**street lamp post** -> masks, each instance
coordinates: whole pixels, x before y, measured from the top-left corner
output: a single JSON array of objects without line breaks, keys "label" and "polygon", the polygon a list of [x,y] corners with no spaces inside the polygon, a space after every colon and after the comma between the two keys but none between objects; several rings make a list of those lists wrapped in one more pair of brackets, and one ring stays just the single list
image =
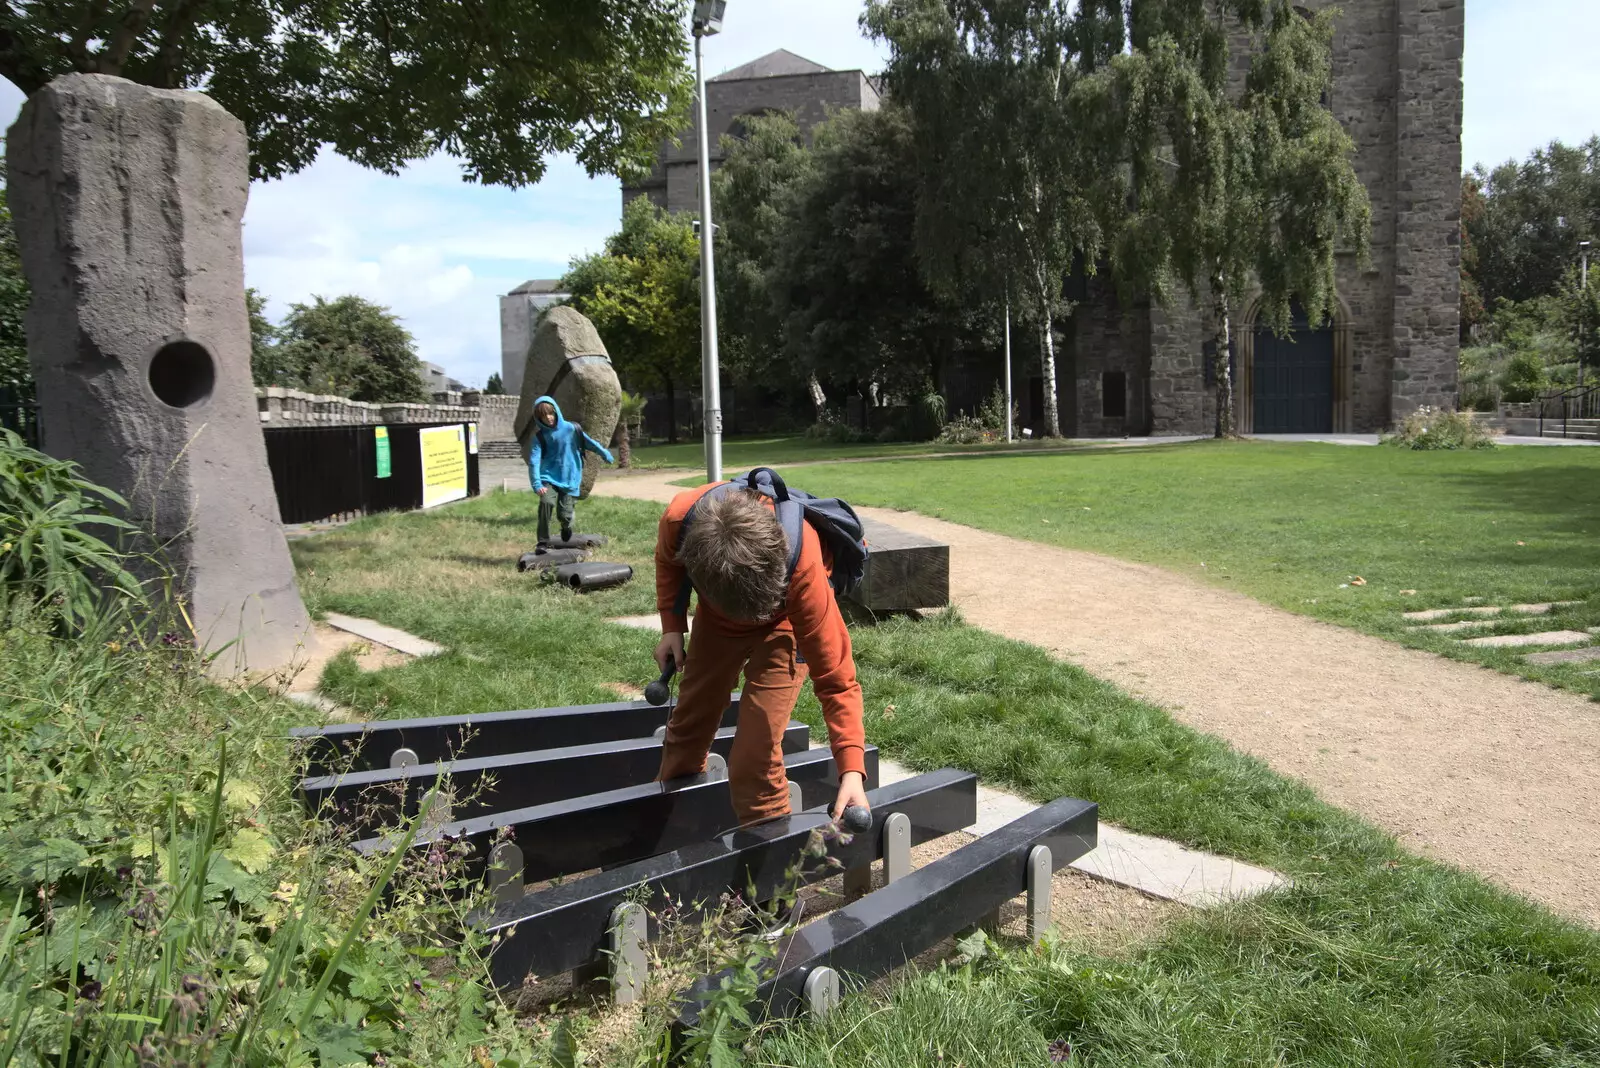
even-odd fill
[{"label": "street lamp post", "polygon": [[722,434],[713,255],[714,227],[712,222],[708,122],[702,48],[703,39],[720,31],[727,0],[696,0],[693,17],[693,33],[695,41],[700,210],[702,328],[702,400],[705,461],[708,481],[715,482],[722,479],[721,438]]},{"label": "street lamp post", "polygon": [[1589,253],[1592,242],[1585,240],[1579,242],[1581,263],[1580,274],[1581,303],[1580,307],[1578,368],[1577,373],[1577,385],[1582,386],[1584,382],[1585,336],[1585,317],[1587,312],[1588,290],[1587,278]]}]

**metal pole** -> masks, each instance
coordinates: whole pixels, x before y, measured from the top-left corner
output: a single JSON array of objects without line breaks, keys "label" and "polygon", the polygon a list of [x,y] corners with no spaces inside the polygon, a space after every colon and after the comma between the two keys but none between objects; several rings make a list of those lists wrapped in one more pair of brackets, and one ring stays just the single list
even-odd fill
[{"label": "metal pole", "polygon": [[722,435],[713,253],[714,228],[712,222],[707,107],[702,53],[703,33],[696,26],[695,41],[700,199],[702,330],[702,400],[705,460],[708,482],[716,482],[722,479],[721,439]]},{"label": "metal pole", "polygon": [[1013,439],[1013,429],[1012,370],[1010,328],[1009,302],[1007,302],[1005,313],[1005,427],[1007,443],[1011,443]]},{"label": "metal pole", "polygon": [[1589,252],[1588,241],[1581,244],[1581,295],[1579,331],[1580,339],[1580,348],[1578,356],[1577,385],[1581,387],[1584,383],[1584,355],[1585,327],[1584,318],[1588,301],[1587,284],[1588,260]]}]

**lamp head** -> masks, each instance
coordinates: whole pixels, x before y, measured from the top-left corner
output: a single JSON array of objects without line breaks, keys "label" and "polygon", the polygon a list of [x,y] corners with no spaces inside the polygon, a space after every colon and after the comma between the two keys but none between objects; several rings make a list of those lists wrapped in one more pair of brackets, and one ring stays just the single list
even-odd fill
[{"label": "lamp head", "polygon": [[696,0],[693,15],[694,32],[698,36],[711,36],[720,31],[727,4],[725,0]]}]

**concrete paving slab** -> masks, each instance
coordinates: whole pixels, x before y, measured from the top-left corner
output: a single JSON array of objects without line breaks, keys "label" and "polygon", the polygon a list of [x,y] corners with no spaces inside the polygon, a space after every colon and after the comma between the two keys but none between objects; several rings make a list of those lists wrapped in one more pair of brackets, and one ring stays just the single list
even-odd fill
[{"label": "concrete paving slab", "polygon": [[1562,630],[1558,631],[1516,635],[1490,635],[1477,638],[1463,639],[1463,644],[1479,647],[1493,647],[1510,648],[1539,645],[1573,645],[1590,641],[1590,635],[1583,631]]},{"label": "concrete paving slab", "polygon": [[653,614],[636,616],[614,618],[607,621],[612,624],[659,633],[661,629],[659,616]]},{"label": "concrete paving slab", "polygon": [[328,625],[412,656],[421,657],[435,655],[445,651],[442,646],[372,620],[346,616],[336,613],[328,613],[325,618]]},{"label": "concrete paving slab", "polygon": [[1202,908],[1224,904],[1288,885],[1288,880],[1278,873],[1228,858],[1192,850],[1167,840],[1136,834],[1101,822],[1098,848],[1071,864],[1072,868],[1117,884],[1135,888],[1150,895]]},{"label": "concrete paving slab", "polygon": [[1579,663],[1600,660],[1600,647],[1591,647],[1581,649],[1556,651],[1528,654],[1523,658],[1527,663],[1543,665],[1566,663]]},{"label": "concrete paving slab", "polygon": [[1470,620],[1451,623],[1431,624],[1407,627],[1408,632],[1456,633],[1467,630],[1479,629],[1495,625],[1492,620]]},{"label": "concrete paving slab", "polygon": [[1422,621],[1445,619],[1457,615],[1466,615],[1482,617],[1496,616],[1503,610],[1497,606],[1484,606],[1480,607],[1441,608],[1402,613],[1405,620]]}]

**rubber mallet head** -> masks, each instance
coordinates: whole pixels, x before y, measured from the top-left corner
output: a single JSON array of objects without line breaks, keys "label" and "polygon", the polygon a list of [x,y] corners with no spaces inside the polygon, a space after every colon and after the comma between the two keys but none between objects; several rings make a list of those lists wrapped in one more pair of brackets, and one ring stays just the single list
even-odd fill
[{"label": "rubber mallet head", "polygon": [[653,706],[660,706],[666,704],[671,695],[670,682],[676,670],[676,664],[670,664],[658,679],[647,685],[644,692],[645,700]]},{"label": "rubber mallet head", "polygon": [[846,807],[841,818],[841,824],[846,831],[853,833],[861,833],[871,830],[874,821],[870,809],[860,806],[851,805]]}]

